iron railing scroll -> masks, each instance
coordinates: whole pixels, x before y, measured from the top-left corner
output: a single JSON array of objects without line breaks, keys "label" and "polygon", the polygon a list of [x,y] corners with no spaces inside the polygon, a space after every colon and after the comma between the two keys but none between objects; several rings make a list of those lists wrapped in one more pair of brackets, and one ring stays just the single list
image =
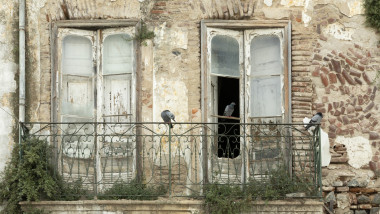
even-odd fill
[{"label": "iron railing scroll", "polygon": [[305,130],[303,124],[247,123],[175,123],[172,129],[167,124],[157,123],[41,123],[20,123],[20,142],[27,138],[36,138],[51,146],[53,155],[50,161],[60,179],[69,184],[80,183],[86,192],[96,197],[105,193],[117,183],[124,183],[139,182],[145,185],[154,187],[163,186],[167,191],[166,196],[175,197],[183,197],[202,196],[205,185],[216,183],[223,185],[239,185],[243,187],[259,183],[269,185],[276,181],[275,176],[279,169],[284,169],[293,183],[304,187],[302,197],[321,197],[321,154],[320,129],[317,125],[312,133]]}]

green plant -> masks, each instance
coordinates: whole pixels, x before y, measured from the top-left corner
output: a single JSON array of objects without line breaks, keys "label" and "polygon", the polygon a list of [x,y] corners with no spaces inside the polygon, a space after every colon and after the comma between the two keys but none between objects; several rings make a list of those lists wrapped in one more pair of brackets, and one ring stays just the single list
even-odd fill
[{"label": "green plant", "polygon": [[133,40],[137,40],[139,43],[145,45],[143,46],[147,46],[146,40],[152,39],[156,36],[155,35],[153,31],[149,31],[145,23],[143,22],[141,22],[140,28],[138,32],[137,32],[133,38]]},{"label": "green plant", "polygon": [[242,190],[243,185],[233,184],[220,184],[216,183],[206,186],[205,191],[205,206],[209,213],[216,214],[229,214],[240,213],[248,210],[253,200],[275,200],[285,198],[287,193],[304,193],[307,195],[311,195],[315,193],[313,187],[312,182],[310,182],[305,174],[300,174],[291,176],[286,166],[284,165],[279,165],[278,167],[268,171],[267,177],[260,180],[250,179]]},{"label": "green plant", "polygon": [[260,181],[254,180],[250,180],[247,184],[247,193],[254,199],[275,200],[285,198],[286,194],[298,192],[302,192],[308,195],[313,194],[313,189],[309,189],[314,185],[309,181],[307,176],[303,174],[296,176],[291,176],[286,166],[281,164],[279,167],[270,171],[267,178]]},{"label": "green plant", "polygon": [[161,185],[156,188],[147,185],[140,182],[136,180],[132,180],[131,182],[127,183],[122,181],[114,183],[112,187],[103,192],[102,194],[98,195],[98,199],[103,200],[116,200],[120,199],[139,200],[155,200],[160,196],[165,195],[167,191],[165,187]]},{"label": "green plant", "polygon": [[10,161],[7,164],[0,178],[0,201],[7,203],[2,213],[21,213],[21,209],[19,203],[21,201],[55,200],[74,200],[78,199],[78,196],[60,197],[63,195],[71,195],[67,193],[78,193],[78,189],[81,189],[81,184],[69,185],[64,183],[62,179],[55,172],[53,167],[49,164],[50,156],[52,152],[46,141],[39,140],[34,138],[24,138],[21,144],[16,144],[13,148]]},{"label": "green plant", "polygon": [[214,214],[231,214],[240,213],[248,209],[251,201],[251,198],[243,192],[240,186],[232,184],[232,185],[214,183],[209,185],[205,189],[205,206],[209,213]]},{"label": "green plant", "polygon": [[364,3],[365,13],[366,17],[366,21],[369,25],[370,26],[380,31],[380,1],[378,0],[365,0]]}]

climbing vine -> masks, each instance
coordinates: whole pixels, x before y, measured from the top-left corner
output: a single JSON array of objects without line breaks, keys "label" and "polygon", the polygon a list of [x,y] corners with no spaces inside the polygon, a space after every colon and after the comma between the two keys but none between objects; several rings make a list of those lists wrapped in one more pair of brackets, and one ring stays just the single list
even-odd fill
[{"label": "climbing vine", "polygon": [[[22,213],[19,202],[24,201],[55,200],[77,200],[82,192],[82,186],[80,182],[73,185],[69,185],[63,182],[62,178],[58,176],[53,167],[49,164],[50,156],[52,153],[51,147],[44,141],[33,138],[29,138],[27,139],[23,139],[21,144],[16,144],[12,151],[11,158],[0,177],[0,202],[5,202],[6,205],[2,213]],[[30,213],[42,213],[37,210],[30,211]]]},{"label": "climbing vine", "polygon": [[378,0],[364,0],[364,4],[365,10],[366,20],[369,25],[370,26],[374,28],[378,31],[380,31],[380,1]]}]

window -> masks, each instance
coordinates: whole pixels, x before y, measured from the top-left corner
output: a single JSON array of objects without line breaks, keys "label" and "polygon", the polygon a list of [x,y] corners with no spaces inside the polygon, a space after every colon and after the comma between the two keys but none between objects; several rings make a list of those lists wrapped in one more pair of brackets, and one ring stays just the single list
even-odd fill
[{"label": "window", "polygon": [[133,28],[117,28],[93,30],[83,30],[64,28],[60,28],[58,32],[58,94],[57,119],[61,122],[131,122],[135,120],[135,96],[134,92],[135,82],[135,52],[132,39],[133,33]]},{"label": "window", "polygon": [[52,75],[53,88],[52,95],[52,122],[62,122],[56,134],[60,136],[53,140],[54,145],[58,150],[61,161],[57,165],[66,180],[70,182],[80,179],[91,189],[92,183],[96,182],[100,191],[110,185],[121,176],[123,180],[131,180],[137,173],[137,168],[141,169],[136,151],[137,148],[132,127],[134,122],[138,121],[137,83],[138,55],[138,47],[132,38],[139,23],[135,21],[118,20],[112,21],[103,21],[63,21],[54,23],[52,30],[52,49],[55,54],[52,63],[55,75]]},{"label": "window", "polygon": [[281,122],[288,122],[290,117],[289,106],[289,92],[287,46],[287,40],[285,27],[260,28],[256,26],[235,30],[228,25],[223,28],[217,27],[213,27],[212,23],[206,23],[211,27],[204,27],[207,29],[204,36],[207,44],[207,51],[203,59],[206,65],[203,71],[206,77],[203,82],[204,94],[204,100],[209,97],[205,106],[209,108],[204,112],[208,122],[221,122],[216,115],[223,115],[224,107],[232,102],[236,103],[234,116],[241,119],[235,122],[260,122],[264,121]]},{"label": "window", "polygon": [[[290,25],[288,21],[222,21],[204,20],[201,25],[202,59],[202,109],[203,121],[215,124],[213,129],[209,131],[211,135],[215,135],[213,139],[207,142],[207,147],[211,152],[208,166],[212,175],[209,179],[215,179],[219,182],[226,180],[240,183],[248,177],[264,177],[267,172],[277,161],[284,160],[289,153],[284,150],[287,146],[285,140],[276,137],[281,132],[269,124],[275,123],[290,123],[290,70],[289,65]],[[236,103],[231,119],[223,117],[225,107],[232,102]],[[243,126],[238,123],[268,124],[267,126],[262,126],[263,130],[259,130],[261,126]],[[263,137],[259,135],[268,135]]]}]

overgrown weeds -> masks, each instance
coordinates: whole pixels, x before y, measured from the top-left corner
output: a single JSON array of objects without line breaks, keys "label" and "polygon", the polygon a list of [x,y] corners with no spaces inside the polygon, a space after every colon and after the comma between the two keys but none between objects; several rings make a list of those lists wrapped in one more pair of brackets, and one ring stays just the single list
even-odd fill
[{"label": "overgrown weeds", "polygon": [[27,138],[22,141],[21,145],[17,144],[13,148],[10,161],[7,164],[0,178],[0,202],[6,202],[6,205],[2,213],[21,213],[21,208],[18,202],[25,201],[54,200],[78,200],[78,192],[82,192],[81,185],[80,183],[72,185],[65,184],[62,179],[55,172],[53,167],[48,163],[51,157],[52,151],[51,147],[44,141],[33,138]]},{"label": "overgrown weeds", "polygon": [[166,186],[161,185],[157,187],[149,186],[140,182],[136,180],[132,180],[132,181],[127,183],[123,181],[118,182],[113,184],[112,187],[106,190],[102,193],[98,195],[98,199],[103,200],[116,200],[120,199],[139,200],[155,200],[160,196],[164,196],[167,192],[167,188],[164,187]]},{"label": "overgrown weeds", "polygon": [[248,210],[252,205],[252,201],[257,200],[276,200],[286,198],[286,195],[290,193],[304,193],[305,196],[309,196],[315,194],[315,190],[313,188],[312,182],[308,180],[308,177],[303,174],[299,174],[296,176],[291,176],[286,166],[284,165],[270,171],[265,178],[260,180],[252,179],[245,185],[231,184],[217,184],[219,183],[210,184],[205,190],[205,206],[209,213],[214,214],[231,214],[240,213]]}]

